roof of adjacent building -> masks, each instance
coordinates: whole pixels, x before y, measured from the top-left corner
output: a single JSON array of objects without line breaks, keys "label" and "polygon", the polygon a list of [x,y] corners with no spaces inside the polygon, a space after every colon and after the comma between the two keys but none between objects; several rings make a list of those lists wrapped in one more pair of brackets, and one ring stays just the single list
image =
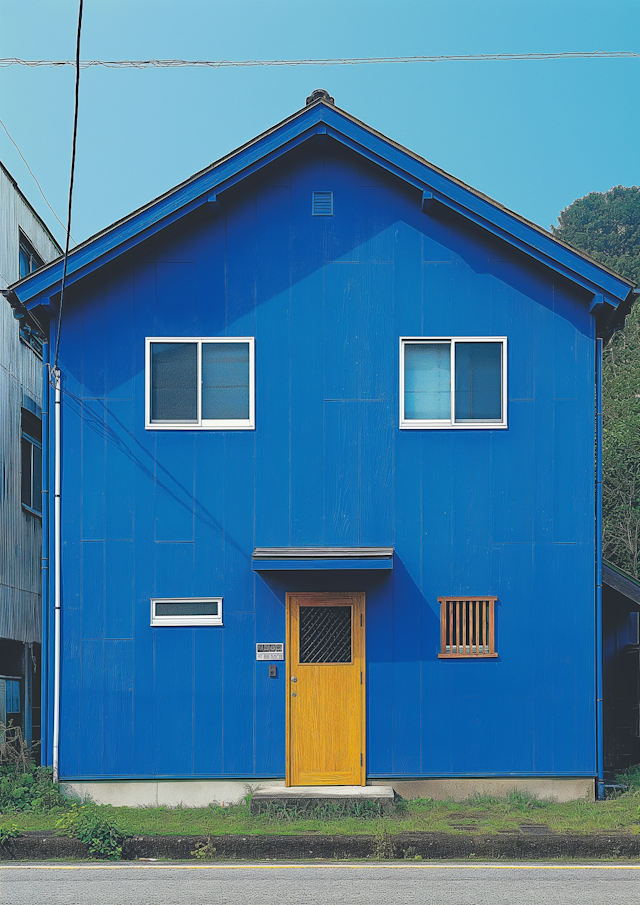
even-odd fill
[{"label": "roof of adjacent building", "polygon": [[45,222],[35,209],[21,189],[17,181],[1,160],[0,162],[0,170],[9,181],[14,189],[17,193],[48,237],[60,254],[62,254],[62,249],[60,245]]},{"label": "roof of adjacent building", "polygon": [[[67,268],[67,284],[76,281],[197,208],[206,205],[216,208],[226,190],[316,135],[325,134],[422,191],[423,210],[434,212],[439,204],[453,210],[560,273],[592,294],[591,308],[597,316],[600,334],[608,334],[622,325],[634,299],[634,283],[559,240],[538,225],[517,214],[335,106],[326,92],[314,92],[305,107],[157,198],[84,241],[69,253]],[[28,309],[47,302],[59,292],[64,261],[61,257],[11,286],[17,301]]]},{"label": "roof of adjacent building", "polygon": [[635,604],[640,606],[640,581],[625,571],[603,559],[602,577],[603,583],[614,590],[620,593]]}]

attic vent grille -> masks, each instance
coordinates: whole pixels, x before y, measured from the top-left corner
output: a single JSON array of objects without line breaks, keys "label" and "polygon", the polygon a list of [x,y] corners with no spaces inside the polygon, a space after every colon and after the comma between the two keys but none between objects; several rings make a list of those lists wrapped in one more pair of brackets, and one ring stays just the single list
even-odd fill
[{"label": "attic vent grille", "polygon": [[313,192],[312,197],[312,216],[333,216],[333,192]]}]

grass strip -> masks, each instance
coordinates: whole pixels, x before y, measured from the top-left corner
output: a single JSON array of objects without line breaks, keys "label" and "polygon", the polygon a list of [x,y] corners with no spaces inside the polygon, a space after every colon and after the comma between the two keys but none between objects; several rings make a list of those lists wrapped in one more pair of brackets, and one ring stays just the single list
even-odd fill
[{"label": "grass strip", "polygon": [[[635,834],[640,832],[640,793],[628,792],[615,799],[602,802],[576,801],[560,803],[540,799],[516,791],[507,797],[476,796],[464,802],[442,801],[427,799],[407,801],[397,816],[381,817],[366,810],[355,816],[312,816],[303,813],[298,815],[290,809],[274,810],[266,814],[250,815],[248,802],[226,807],[212,806],[201,808],[174,807],[142,808],[96,806],[97,811],[116,823],[119,829],[127,835],[295,835],[303,833],[320,834],[366,835],[376,832],[395,834],[403,832],[424,832],[490,834],[517,832],[528,825],[546,827],[552,832],[562,834],[622,833]],[[54,830],[61,814],[55,810],[44,812],[13,812],[9,820],[19,831]]]}]

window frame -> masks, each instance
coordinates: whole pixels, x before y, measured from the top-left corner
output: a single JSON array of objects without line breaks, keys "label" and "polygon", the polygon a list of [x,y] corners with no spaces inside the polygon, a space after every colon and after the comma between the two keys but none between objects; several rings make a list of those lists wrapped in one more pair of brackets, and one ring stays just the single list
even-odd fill
[{"label": "window frame", "polygon": [[[508,427],[507,411],[508,395],[507,350],[507,336],[400,336],[399,412],[399,429],[415,429],[419,430],[432,429],[469,429],[473,430],[504,429]],[[457,343],[473,343],[501,343],[501,407],[502,417],[500,421],[455,421],[455,347]],[[409,343],[450,343],[450,419],[405,419],[405,346]]]},{"label": "window frame", "polygon": [[19,338],[21,343],[31,349],[41,361],[43,358],[43,346],[42,341],[38,335],[27,325],[23,326],[19,326]]},{"label": "window frame", "polygon": [[[201,626],[223,626],[222,608],[223,602],[223,597],[183,597],[179,598],[150,598],[151,612],[150,626],[155,627],[169,626],[167,627],[186,626],[196,627]],[[218,614],[214,615],[160,616],[156,614],[156,603],[206,603],[215,601],[218,605]]]},{"label": "window frame", "polygon": [[[40,492],[40,509],[35,508],[34,504],[34,449],[40,450],[40,465],[42,469],[42,439],[33,436],[28,425],[25,425],[25,419],[24,412],[28,412],[34,419],[38,419],[41,423],[42,419],[28,409],[22,407],[21,412],[20,437],[21,450],[20,461],[21,472],[20,473],[21,505],[23,510],[34,516],[41,519],[43,506],[42,495],[42,489]],[[22,466],[23,461],[22,448],[25,443],[29,446],[30,450],[29,461],[29,486],[30,492],[29,497],[30,503],[25,502],[22,492],[24,477]],[[40,483],[42,486],[42,475],[40,475]]]},{"label": "window frame", "polygon": [[[255,337],[177,337],[155,336],[145,338],[145,430],[255,430]],[[198,388],[197,407],[198,421],[184,422],[173,422],[151,421],[151,347],[152,343],[197,343],[197,384]],[[202,419],[202,343],[247,343],[249,347],[249,419]]]},{"label": "window frame", "polygon": [[[19,230],[19,251],[18,268],[19,278],[22,279],[44,266],[44,262],[42,258],[35,249],[33,244],[20,227]],[[20,274],[21,267],[20,264],[20,257],[23,251],[29,256],[29,271],[25,274]]]}]

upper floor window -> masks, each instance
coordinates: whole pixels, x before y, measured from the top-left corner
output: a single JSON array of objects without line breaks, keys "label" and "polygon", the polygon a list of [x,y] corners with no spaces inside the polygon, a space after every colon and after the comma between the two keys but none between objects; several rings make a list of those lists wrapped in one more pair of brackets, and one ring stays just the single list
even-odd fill
[{"label": "upper floor window", "polygon": [[400,428],[499,428],[507,426],[506,337],[405,337],[400,339]]},{"label": "upper floor window", "polygon": [[21,500],[23,507],[33,513],[42,514],[42,423],[39,417],[27,409],[21,409]]},{"label": "upper floor window", "polygon": [[37,253],[27,238],[20,231],[19,238],[19,275],[21,279],[40,267],[43,266],[43,261]]},{"label": "upper floor window", "polygon": [[167,338],[154,337],[146,339],[146,429],[253,429],[255,425],[255,345],[253,337],[196,338]]}]

